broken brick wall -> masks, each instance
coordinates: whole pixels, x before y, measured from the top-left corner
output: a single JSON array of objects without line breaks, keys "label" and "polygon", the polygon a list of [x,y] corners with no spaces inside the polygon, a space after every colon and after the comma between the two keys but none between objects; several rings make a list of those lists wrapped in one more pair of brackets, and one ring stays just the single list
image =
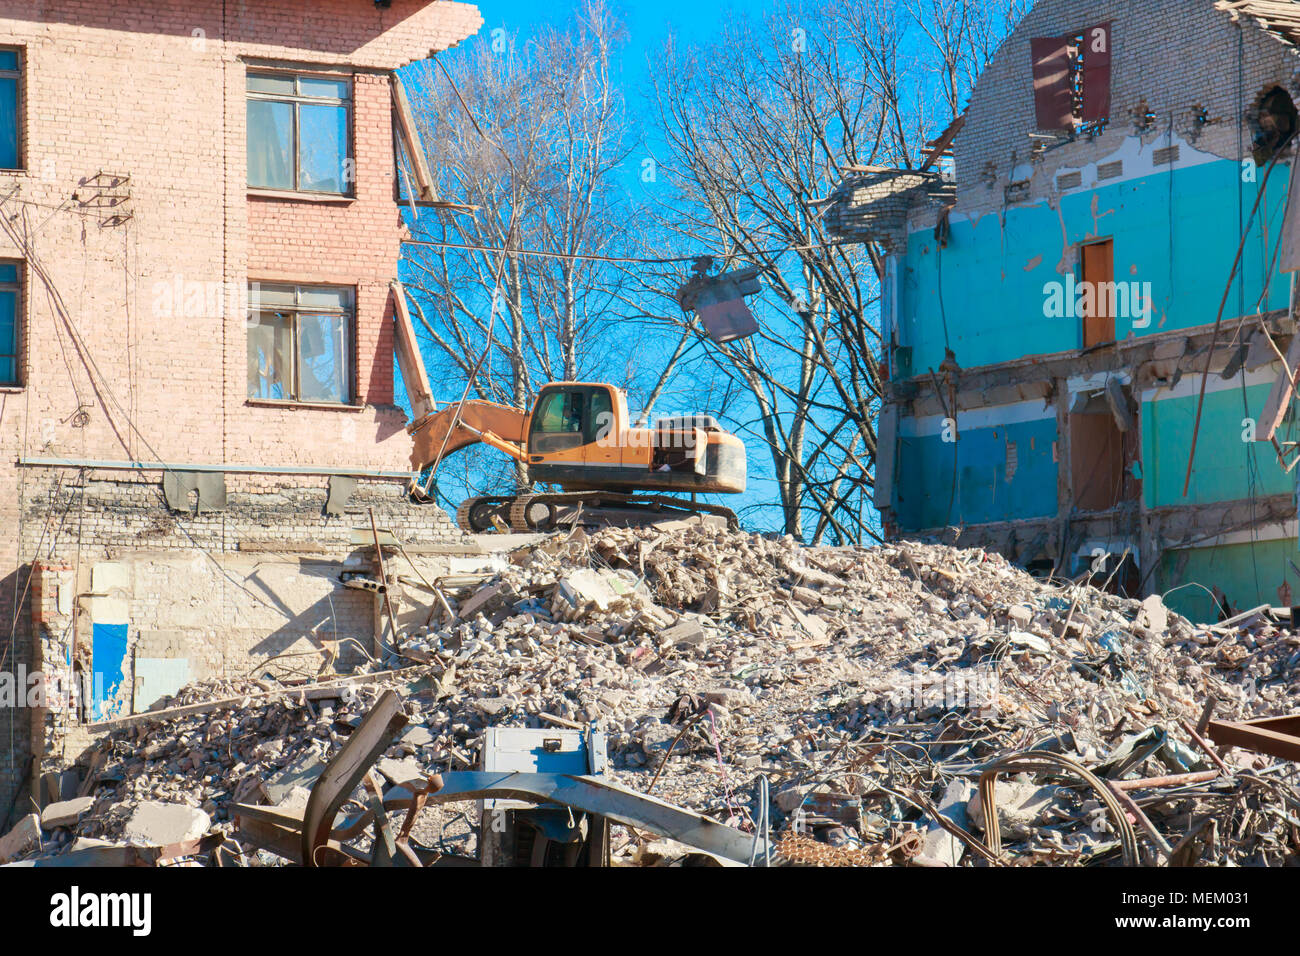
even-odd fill
[{"label": "broken brick wall", "polygon": [[[1048,198],[1055,192],[1054,170],[1081,167],[1116,149],[1125,137],[1140,136],[1147,148],[1170,131],[1199,150],[1226,159],[1243,160],[1239,136],[1248,151],[1252,136],[1247,111],[1258,94],[1275,84],[1300,96],[1295,71],[1298,64],[1294,49],[1245,20],[1239,29],[1228,13],[1215,9],[1213,0],[1129,0],[1100,6],[1093,0],[1045,0],[1028,12],[982,73],[970,97],[966,123],[954,145],[960,210],[970,213],[1000,209],[1018,168],[1033,174],[1025,199]],[[1103,134],[1056,146],[1034,157],[1032,133],[1037,131],[1030,46],[1033,38],[1072,35],[1103,21],[1111,21],[1110,121]],[[1148,129],[1140,117],[1148,111],[1156,115]],[[1209,123],[1198,123],[1196,107],[1203,109]]]},{"label": "broken brick wall", "polygon": [[[27,671],[59,678],[65,691],[83,673],[100,682],[102,713],[77,689],[78,699],[64,706],[51,694],[48,708],[6,708],[0,732],[16,734],[4,802],[22,785],[25,762],[39,756],[36,775],[68,758],[86,721],[140,711],[192,681],[262,675],[315,675],[329,658],[344,671],[374,654],[383,596],[344,584],[349,573],[377,580],[370,517],[412,552],[457,551],[462,536],[441,508],[410,503],[401,481],[361,481],[338,515],[327,514],[328,478],[281,479],[278,488],[264,475],[248,481],[229,475],[225,508],[180,512],[167,508],[160,483],[133,476],[114,478],[68,470],[30,469],[25,473],[21,511],[25,563],[18,577],[29,589],[30,614],[20,620],[20,661]],[[434,557],[422,573],[431,578],[446,573]],[[120,632],[120,643],[100,644],[100,632]]]},{"label": "broken brick wall", "polygon": [[[1290,565],[1266,557],[1295,544],[1293,482],[1267,443],[1248,440],[1248,423],[1259,418],[1279,369],[1273,345],[1284,348],[1295,327],[1288,313],[1290,281],[1272,270],[1295,151],[1282,154],[1268,183],[1253,146],[1260,96],[1275,87],[1296,95],[1296,51],[1249,20],[1239,26],[1209,0],[1127,0],[1103,9],[1082,0],[1046,0],[1025,16],[977,82],[955,149],[957,203],[944,214],[934,203],[914,203],[907,248],[892,262],[884,300],[891,302],[892,377],[887,415],[897,439],[876,482],[887,528],[896,533],[938,536],[948,524],[962,529],[961,542],[993,547],[1018,560],[1072,574],[1088,568],[1095,550],[1133,553],[1143,594],[1188,583],[1223,584],[1235,606],[1276,603],[1300,582]],[[1101,21],[1109,24],[1110,114],[1104,129],[1052,137],[1039,128],[1030,46],[1034,38],[1072,36]],[[1211,364],[1198,431],[1197,411],[1210,334],[1247,215],[1262,191],[1223,321],[1235,330],[1240,313],[1263,313],[1229,346],[1222,341]],[[1097,315],[1077,309],[1076,291],[1099,282],[1114,284],[1098,335]],[[1171,596],[1174,607],[1200,618],[1209,606],[1194,587]],[[1102,398],[1112,386],[1122,390],[1129,409],[1111,425]],[[940,369],[949,348],[961,369],[936,389],[929,369]],[[1193,431],[1198,433],[1195,467],[1185,496],[1183,487]],[[1096,243],[1104,244],[1100,278]]]}]

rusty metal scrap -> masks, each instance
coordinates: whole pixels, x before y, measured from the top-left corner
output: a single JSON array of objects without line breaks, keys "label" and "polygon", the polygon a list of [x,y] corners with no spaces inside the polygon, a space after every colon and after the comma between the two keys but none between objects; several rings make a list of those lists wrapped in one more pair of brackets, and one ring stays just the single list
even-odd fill
[{"label": "rusty metal scrap", "polygon": [[1236,747],[1292,761],[1300,761],[1300,715],[1265,717],[1242,721],[1209,721],[1208,734],[1218,744],[1228,747]]}]

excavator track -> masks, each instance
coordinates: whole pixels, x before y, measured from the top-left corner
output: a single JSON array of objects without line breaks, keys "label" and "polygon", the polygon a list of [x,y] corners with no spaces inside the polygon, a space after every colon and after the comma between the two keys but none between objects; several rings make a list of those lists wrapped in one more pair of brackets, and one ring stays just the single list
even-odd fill
[{"label": "excavator track", "polygon": [[492,518],[493,514],[499,517],[504,525],[506,516],[504,509],[514,501],[510,496],[479,496],[470,498],[461,503],[457,510],[456,523],[461,530],[472,533],[482,533],[499,530]]},{"label": "excavator track", "polygon": [[511,530],[526,533],[550,530],[556,527],[580,524],[587,526],[625,526],[646,524],[658,520],[699,516],[711,516],[723,519],[729,529],[737,529],[739,525],[735,512],[725,507],[664,496],[628,494],[599,491],[524,494],[515,497],[509,505],[509,522]]}]

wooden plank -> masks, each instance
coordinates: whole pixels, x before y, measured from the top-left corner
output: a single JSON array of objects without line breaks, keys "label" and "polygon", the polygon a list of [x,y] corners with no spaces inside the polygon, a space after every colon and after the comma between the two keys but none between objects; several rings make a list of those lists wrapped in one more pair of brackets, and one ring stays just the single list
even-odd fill
[{"label": "wooden plank", "polygon": [[873,503],[878,510],[892,508],[892,497],[895,467],[898,424],[898,406],[894,403],[888,403],[881,409],[877,434],[876,461],[874,484]]},{"label": "wooden plank", "polygon": [[930,169],[936,161],[942,157],[951,147],[957,134],[963,128],[966,118],[964,111],[953,120],[940,136],[930,144],[926,145],[932,147],[920,168],[923,171]]},{"label": "wooden plank", "polygon": [[1296,334],[1292,338],[1287,350],[1282,369],[1273,385],[1256,427],[1255,441],[1271,442],[1281,424],[1294,394],[1296,369],[1300,364],[1300,334]]},{"label": "wooden plank", "polygon": [[394,106],[400,134],[405,144],[407,153],[413,165],[416,181],[420,191],[420,199],[428,201],[437,201],[438,197],[426,158],[421,138],[401,79],[394,73],[391,78]]},{"label": "wooden plank", "polygon": [[392,280],[391,287],[394,296],[395,352],[412,409],[413,420],[417,421],[433,413],[434,405],[431,387],[413,327],[403,284],[398,280]]}]

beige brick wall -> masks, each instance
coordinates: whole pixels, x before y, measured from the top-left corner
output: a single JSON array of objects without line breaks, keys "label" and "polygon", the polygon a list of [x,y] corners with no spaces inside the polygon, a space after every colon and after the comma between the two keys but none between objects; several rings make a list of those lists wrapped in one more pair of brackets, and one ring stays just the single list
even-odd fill
[{"label": "beige brick wall", "polygon": [[[0,0],[0,43],[24,49],[23,171],[0,173],[0,211],[47,269],[48,286],[29,264],[22,312],[23,388],[0,391],[0,657],[30,658],[25,614],[13,611],[23,594],[30,560],[67,549],[72,520],[43,499],[54,479],[14,464],[22,456],[403,470],[410,450],[402,413],[394,406],[389,281],[396,273],[402,227],[394,195],[389,71],[453,45],[476,31],[483,21],[472,3],[394,0],[389,9],[354,0]],[[354,69],[355,198],[336,204],[250,198],[246,191],[245,74],[248,62]],[[269,408],[247,403],[245,315],[241,295],[250,278],[352,284],[357,290],[355,409]],[[317,534],[324,479],[232,479],[232,486],[282,502],[286,489],[304,488],[299,535]],[[125,548],[141,522],[170,520],[157,500],[155,472],[147,509],[104,509],[92,534]],[[177,279],[229,292],[197,315],[169,316],[159,309],[159,290]],[[0,814],[22,769],[21,716],[0,715]],[[451,533],[447,522],[414,508],[411,526],[427,537]],[[9,236],[0,233],[0,258],[30,258]],[[126,194],[130,200],[110,210],[110,196]],[[229,535],[212,535],[210,545],[223,548]],[[226,516],[228,528],[250,520]],[[290,520],[271,507],[270,521]],[[113,176],[130,180],[111,189]]]}]

